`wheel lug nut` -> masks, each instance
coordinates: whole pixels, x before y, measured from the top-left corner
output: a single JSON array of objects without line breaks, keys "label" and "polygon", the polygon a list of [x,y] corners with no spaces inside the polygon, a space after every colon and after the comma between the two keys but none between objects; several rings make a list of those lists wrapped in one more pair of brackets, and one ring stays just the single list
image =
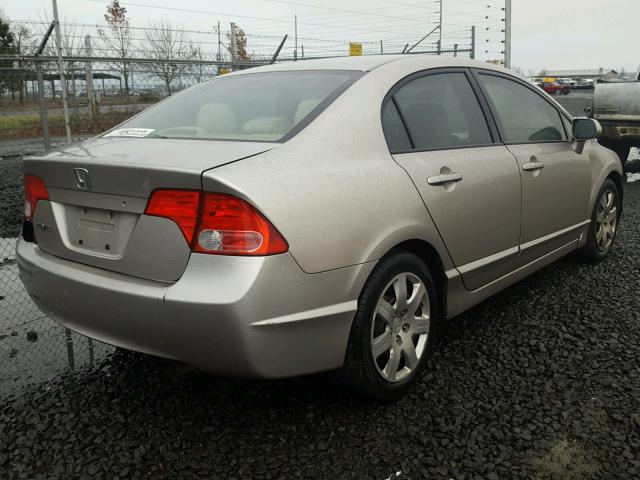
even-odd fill
[{"label": "wheel lug nut", "polygon": [[400,336],[398,335],[396,335],[396,342],[399,344],[403,343],[402,342],[402,340]]},{"label": "wheel lug nut", "polygon": [[402,328],[403,332],[407,333],[407,331],[408,333],[410,329],[410,325],[409,323],[405,323]]}]

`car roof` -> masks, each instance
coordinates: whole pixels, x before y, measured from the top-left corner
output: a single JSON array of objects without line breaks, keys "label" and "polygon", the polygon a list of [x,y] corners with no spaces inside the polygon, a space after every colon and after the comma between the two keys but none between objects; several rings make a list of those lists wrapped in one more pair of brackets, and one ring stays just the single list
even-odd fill
[{"label": "car roof", "polygon": [[398,63],[414,61],[418,58],[421,62],[421,68],[463,67],[472,67],[504,71],[504,69],[489,63],[475,60],[446,56],[440,56],[429,54],[384,54],[382,55],[351,56],[283,62],[234,72],[230,75],[264,72],[308,70],[342,70],[371,71],[383,65],[391,63]]}]

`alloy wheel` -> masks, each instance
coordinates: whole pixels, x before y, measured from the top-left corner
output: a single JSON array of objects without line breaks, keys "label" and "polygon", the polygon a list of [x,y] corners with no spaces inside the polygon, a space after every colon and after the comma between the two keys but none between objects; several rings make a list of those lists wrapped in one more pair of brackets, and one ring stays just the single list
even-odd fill
[{"label": "alloy wheel", "polygon": [[415,274],[406,272],[396,276],[388,283],[378,301],[373,318],[370,339],[371,351],[376,369],[383,379],[390,382],[398,382],[408,377],[417,367],[421,358],[425,353],[430,326],[430,306],[428,292],[422,280]]},{"label": "alloy wheel", "polygon": [[611,190],[607,189],[603,193],[599,201],[596,214],[595,235],[596,246],[600,252],[605,252],[610,248],[614,238],[617,225],[617,203],[615,193]]}]

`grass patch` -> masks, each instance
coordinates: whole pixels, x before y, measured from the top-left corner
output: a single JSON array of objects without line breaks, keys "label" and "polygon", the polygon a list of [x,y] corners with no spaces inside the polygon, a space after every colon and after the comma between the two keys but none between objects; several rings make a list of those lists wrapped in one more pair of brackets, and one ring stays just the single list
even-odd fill
[{"label": "grass patch", "polygon": [[[39,115],[20,115],[16,116],[0,116],[0,140],[8,140],[42,138],[42,129]],[[72,116],[70,119],[70,127],[73,135],[92,134],[97,134],[105,131],[121,123],[133,115],[135,113],[129,112],[107,112],[96,115],[92,120],[88,115]],[[61,136],[65,135],[65,127],[63,115],[48,115],[49,133],[52,136]]]}]

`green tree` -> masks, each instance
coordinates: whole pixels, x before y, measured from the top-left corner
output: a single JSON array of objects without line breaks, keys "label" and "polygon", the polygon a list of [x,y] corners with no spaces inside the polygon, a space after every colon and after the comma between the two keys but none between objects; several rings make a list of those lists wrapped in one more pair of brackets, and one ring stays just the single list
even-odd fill
[{"label": "green tree", "polygon": [[[0,10],[0,55],[16,55],[18,52],[15,43],[15,37],[11,29],[10,23]],[[0,99],[5,90],[15,91],[16,81],[15,69],[13,60],[0,60]]]}]

